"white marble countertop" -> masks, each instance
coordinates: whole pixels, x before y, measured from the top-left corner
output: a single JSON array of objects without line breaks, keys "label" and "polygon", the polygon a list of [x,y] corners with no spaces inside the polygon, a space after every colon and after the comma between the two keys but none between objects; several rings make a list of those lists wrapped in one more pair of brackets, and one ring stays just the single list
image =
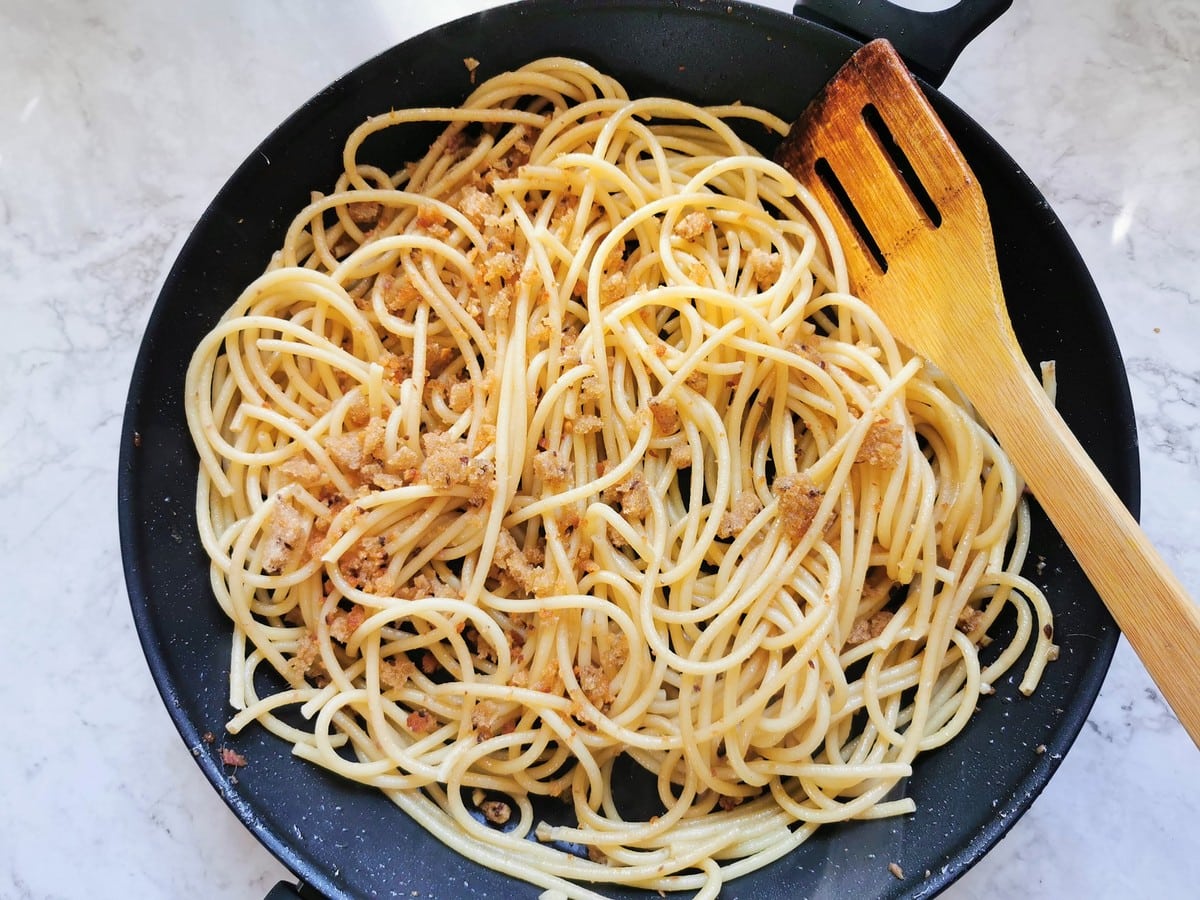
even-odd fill
[{"label": "white marble countertop", "polygon": [[[286,872],[239,824],[204,779],[166,716],[137,643],[123,584],[116,528],[117,447],[124,399],[138,342],[162,279],[194,222],[234,167],[294,108],[340,74],[402,38],[489,3],[472,0],[338,3],[221,0],[187,6],[150,0],[6,0],[0,7],[0,304],[11,341],[0,353],[0,503],[0,556],[6,563],[0,694],[0,897],[259,897]],[[1130,375],[1141,440],[1144,526],[1193,594],[1200,597],[1200,95],[1200,8],[1194,0],[1021,0],[961,57],[944,89],[1009,151],[1042,189],[1074,238],[1105,299]],[[1200,757],[1124,642],[1085,730],[1046,791],[1000,846],[944,895],[948,897],[1196,897],[1194,856],[1200,847]]]}]

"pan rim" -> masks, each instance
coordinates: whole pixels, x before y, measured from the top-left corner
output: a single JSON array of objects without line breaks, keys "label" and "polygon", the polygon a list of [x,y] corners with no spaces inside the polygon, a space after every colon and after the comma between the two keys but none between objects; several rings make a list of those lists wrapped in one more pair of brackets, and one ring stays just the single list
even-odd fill
[{"label": "pan rim", "polygon": [[[460,18],[397,44],[358,65],[313,96],[274,128],[237,168],[213,198],[189,234],[157,296],[136,357],[124,411],[118,470],[118,526],[125,580],[137,633],[156,687],[175,726],[210,783],[242,823],[279,860],[305,882],[330,897],[343,896],[344,889],[289,837],[273,828],[254,811],[254,804],[230,787],[226,775],[211,755],[197,751],[202,745],[200,726],[188,716],[179,685],[163,652],[158,625],[150,613],[148,593],[142,565],[145,536],[136,508],[140,455],[136,438],[147,393],[147,375],[155,349],[155,340],[169,324],[171,312],[167,300],[182,279],[181,264],[194,250],[207,220],[256,155],[293,129],[320,98],[399,52],[411,41],[428,41],[484,17],[500,15],[532,16],[548,9],[560,14],[565,10],[596,6],[581,0],[534,0],[498,7]],[[1022,798],[1005,817],[995,816],[965,843],[948,849],[949,866],[893,896],[924,897],[940,893],[990,851],[1040,795],[1082,729],[1101,688],[1120,635],[1114,626],[1105,634],[1091,666],[1053,734],[1042,764],[1032,766],[1013,792]],[[945,96],[925,85],[939,112],[974,130],[1024,188],[1028,202],[1044,202],[1032,181],[984,130]],[[734,0],[707,3],[702,0],[672,0],[671,10],[719,16],[727,7],[766,26],[799,21],[788,14]],[[1135,442],[1124,460],[1127,489],[1121,495],[1136,517],[1139,504],[1139,477]],[[1079,270],[1091,281],[1074,244],[1056,218],[1071,254],[1062,264]],[[604,5],[610,9],[662,8],[652,0],[625,0]],[[1132,406],[1125,383],[1126,409],[1113,410],[1119,420],[1132,425]],[[1120,354],[1113,336],[1109,356],[1120,363]],[[860,44],[840,34],[848,53]],[[826,28],[805,20],[803,28]],[[1102,305],[1098,311],[1108,324]]]}]

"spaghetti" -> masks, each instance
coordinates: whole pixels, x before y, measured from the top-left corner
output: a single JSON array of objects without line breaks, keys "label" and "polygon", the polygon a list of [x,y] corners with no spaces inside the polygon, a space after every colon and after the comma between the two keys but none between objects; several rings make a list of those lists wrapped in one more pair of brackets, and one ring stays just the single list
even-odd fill
[{"label": "spaghetti", "polygon": [[[1055,649],[1044,596],[1020,575],[1030,525],[1018,474],[951,385],[893,340],[871,310],[848,292],[843,261],[826,217],[794,179],[739,138],[735,125],[786,133],[786,122],[746,105],[704,108],[665,98],[630,99],[617,81],[578,61],[554,58],[487,80],[458,108],[396,111],[368,120],[349,137],[337,186],[299,212],[275,258],[198,347],[187,375],[187,416],[201,460],[196,513],[217,599],[233,623],[230,732],[259,721],[307,760],[382,791],[444,842],[488,866],[570,896],[594,896],[576,882],[606,882],[714,896],[723,882],[783,856],[823,823],[912,812],[912,800],[893,796],[916,756],[953,738],[993,682],[1035,644],[1021,689],[1029,693]],[[360,161],[372,134],[413,122],[441,123],[443,131],[423,158],[395,173]],[[661,808],[655,817],[626,818],[612,772],[622,756],[654,776]],[[1003,609],[1015,610],[1015,635],[985,663],[978,652]],[[570,827],[537,821],[533,797],[558,797],[574,814]],[[260,697],[260,668],[283,677]]]}]

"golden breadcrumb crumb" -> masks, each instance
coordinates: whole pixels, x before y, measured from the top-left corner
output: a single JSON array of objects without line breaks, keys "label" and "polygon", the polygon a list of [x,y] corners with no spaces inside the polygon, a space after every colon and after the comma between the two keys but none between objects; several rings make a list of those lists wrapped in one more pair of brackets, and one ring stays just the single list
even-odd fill
[{"label": "golden breadcrumb crumb", "polygon": [[592,705],[603,712],[607,711],[616,697],[612,691],[610,679],[605,670],[600,667],[592,665],[575,666],[574,672],[582,691]]},{"label": "golden breadcrumb crumb", "polygon": [[886,418],[881,418],[872,423],[855,457],[855,462],[892,468],[897,464],[900,458],[903,443],[904,431],[903,426]]},{"label": "golden breadcrumb crumb", "polygon": [[415,733],[422,734],[435,730],[437,723],[436,719],[425,710],[417,710],[410,713],[406,718],[406,724],[409,729]]},{"label": "golden breadcrumb crumb", "polygon": [[357,471],[362,467],[364,460],[362,441],[363,437],[362,433],[355,431],[327,437],[324,442],[324,447],[332,459],[340,468],[352,471]]},{"label": "golden breadcrumb crumb", "polygon": [[661,436],[668,436],[678,432],[680,425],[680,419],[675,398],[651,398],[647,403],[654,422],[655,434]]},{"label": "golden breadcrumb crumb", "polygon": [[794,543],[800,540],[811,526],[823,499],[823,493],[805,473],[778,477],[773,486],[773,491],[779,502],[779,516],[785,536]]},{"label": "golden breadcrumb crumb", "polygon": [[408,659],[402,658],[382,660],[379,667],[379,679],[384,690],[393,690],[404,686],[416,672],[416,668]]},{"label": "golden breadcrumb crumb", "polygon": [[505,802],[498,800],[491,799],[482,801],[478,806],[487,821],[499,825],[507,824],[511,817],[511,807]]},{"label": "golden breadcrumb crumb", "polygon": [[693,241],[713,228],[713,223],[708,214],[702,211],[695,211],[681,218],[674,227],[673,234],[686,240]]},{"label": "golden breadcrumb crumb", "polygon": [[539,453],[533,458],[533,467],[535,475],[548,487],[555,489],[561,489],[568,484],[573,470],[569,461],[560,459],[556,451],[552,450],[547,450]]},{"label": "golden breadcrumb crumb", "polygon": [[487,739],[499,734],[512,730],[513,723],[505,721],[507,717],[500,705],[490,700],[484,700],[477,703],[472,711],[471,724],[480,739]]},{"label": "golden breadcrumb crumb", "polygon": [[779,253],[766,251],[760,248],[755,248],[750,251],[747,260],[747,267],[753,276],[758,289],[762,290],[770,286],[778,280],[782,271],[782,260]]},{"label": "golden breadcrumb crumb", "polygon": [[348,216],[357,226],[373,226],[379,218],[383,206],[379,202],[360,201],[349,203],[346,208]]},{"label": "golden breadcrumb crumb", "polygon": [[331,637],[342,643],[346,643],[367,617],[366,611],[361,605],[355,604],[350,611],[336,610],[330,613],[326,619],[328,624]]},{"label": "golden breadcrumb crumb", "polygon": [[308,520],[286,500],[279,500],[268,517],[263,539],[265,543],[261,563],[263,571],[272,574],[280,572],[292,556],[295,548],[303,544],[307,534]]},{"label": "golden breadcrumb crumb", "polygon": [[762,504],[757,495],[752,491],[745,490],[739,492],[733,503],[731,508],[722,515],[717,532],[718,538],[727,538],[734,537],[749,525],[762,509]]},{"label": "golden breadcrumb crumb", "polygon": [[322,471],[319,466],[312,462],[304,455],[298,455],[281,464],[277,469],[283,477],[285,483],[295,483],[307,487],[313,487],[322,480]]},{"label": "golden breadcrumb crumb", "polygon": [[848,645],[854,646],[875,638],[879,637],[893,617],[893,612],[882,610],[866,618],[860,619],[855,622],[846,641]]}]

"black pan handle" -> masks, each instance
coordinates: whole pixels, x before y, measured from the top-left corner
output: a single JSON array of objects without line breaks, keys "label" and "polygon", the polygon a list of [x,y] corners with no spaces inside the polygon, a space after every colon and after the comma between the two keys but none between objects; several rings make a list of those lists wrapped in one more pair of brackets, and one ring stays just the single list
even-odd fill
[{"label": "black pan handle", "polygon": [[304,883],[295,884],[287,881],[279,881],[267,894],[265,900],[324,900],[324,896]]},{"label": "black pan handle", "polygon": [[960,0],[955,6],[934,12],[922,12],[901,7],[887,0],[799,0],[793,9],[796,15],[835,29],[864,42],[877,38],[886,38],[893,44],[915,74],[936,87],[941,85],[964,47],[1011,6],[1012,0]]}]

